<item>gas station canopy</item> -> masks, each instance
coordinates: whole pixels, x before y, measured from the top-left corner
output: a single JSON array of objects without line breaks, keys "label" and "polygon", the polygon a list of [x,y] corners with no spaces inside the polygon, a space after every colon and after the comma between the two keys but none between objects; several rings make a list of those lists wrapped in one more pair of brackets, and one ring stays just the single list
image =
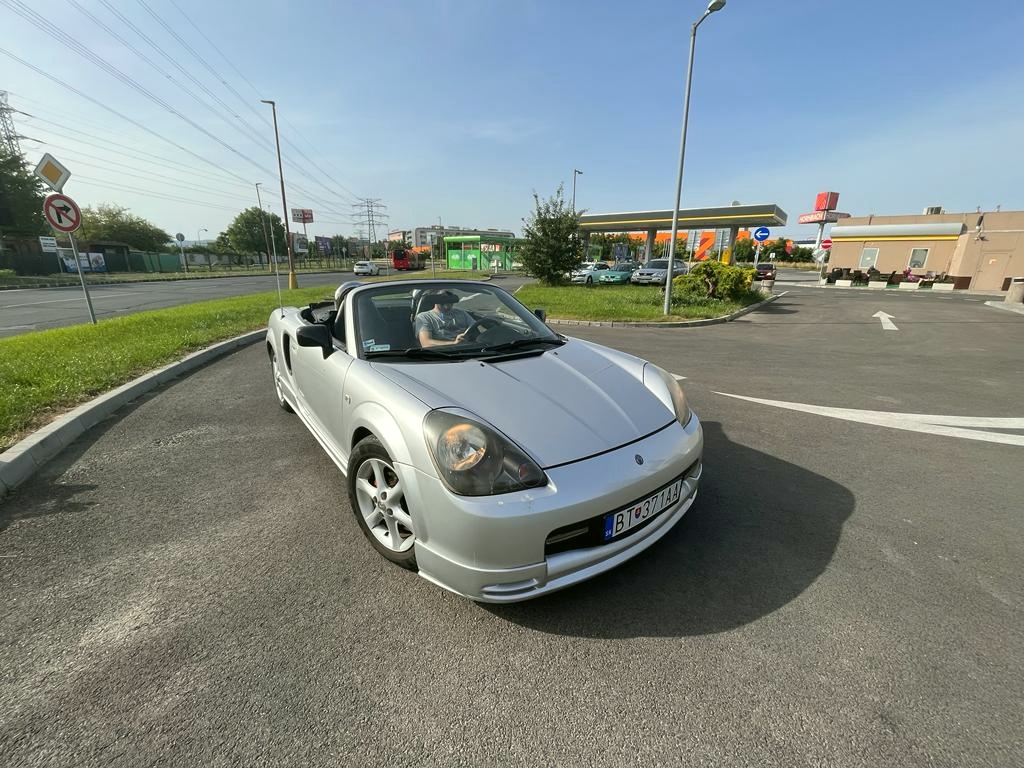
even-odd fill
[{"label": "gas station canopy", "polygon": [[[784,226],[788,215],[776,204],[739,205],[705,208],[679,209],[678,226],[679,230],[741,228],[761,226]],[[580,217],[580,228],[583,233],[640,231],[647,230],[671,230],[672,210],[585,214]]]}]

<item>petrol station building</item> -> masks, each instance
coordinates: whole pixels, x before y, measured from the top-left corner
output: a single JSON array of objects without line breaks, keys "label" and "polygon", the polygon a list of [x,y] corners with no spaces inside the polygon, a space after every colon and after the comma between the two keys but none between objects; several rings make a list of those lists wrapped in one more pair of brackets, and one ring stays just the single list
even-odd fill
[{"label": "petrol station building", "polygon": [[[720,249],[724,251],[735,243],[740,232],[763,227],[781,227],[787,223],[787,214],[777,204],[761,204],[683,209],[679,209],[677,226],[680,234],[689,243],[694,232],[700,240],[700,233],[714,232],[716,244],[721,236]],[[658,232],[672,232],[672,210],[654,210],[616,213],[597,213],[580,215],[580,227],[586,252],[590,234],[597,233],[645,232],[644,261],[650,260]]]}]

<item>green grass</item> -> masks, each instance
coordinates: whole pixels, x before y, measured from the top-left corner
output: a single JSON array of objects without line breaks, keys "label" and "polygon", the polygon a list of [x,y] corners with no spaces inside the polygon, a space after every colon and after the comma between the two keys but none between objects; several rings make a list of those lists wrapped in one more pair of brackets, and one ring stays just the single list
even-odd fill
[{"label": "green grass", "polygon": [[537,285],[525,285],[516,294],[516,298],[531,309],[541,307],[546,310],[550,318],[601,321],[667,322],[685,320],[714,318],[736,311],[761,299],[753,293],[748,300],[741,302],[710,300],[697,300],[674,305],[670,316],[663,315],[663,294],[657,287],[636,285],[587,287],[579,286],[548,287]]},{"label": "green grass", "polygon": [[[102,320],[95,326],[88,324],[41,331],[0,339],[0,452],[11,446],[27,432],[41,426],[68,409],[210,344],[265,326],[273,308],[279,304],[276,291],[234,298],[214,300]],[[331,285],[284,292],[284,304],[298,306],[334,295]],[[438,277],[472,279],[485,273],[447,271]],[[376,279],[380,281],[402,279],[413,275],[401,274]],[[413,273],[418,278],[428,278],[431,274]]]}]

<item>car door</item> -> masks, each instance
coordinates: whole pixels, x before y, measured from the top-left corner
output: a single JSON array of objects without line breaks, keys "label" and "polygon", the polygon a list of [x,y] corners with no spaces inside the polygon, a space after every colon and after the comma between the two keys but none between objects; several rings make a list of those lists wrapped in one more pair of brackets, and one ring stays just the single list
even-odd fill
[{"label": "car door", "polygon": [[[349,355],[345,340],[339,339],[338,335],[344,336],[344,323],[335,323],[332,351],[325,360],[321,347],[296,347],[293,351],[293,369],[296,381],[306,408],[305,416],[326,446],[340,462],[346,452],[343,448],[344,442],[344,414],[343,399],[345,383],[353,358]],[[344,305],[340,313],[344,317],[345,310]]]}]

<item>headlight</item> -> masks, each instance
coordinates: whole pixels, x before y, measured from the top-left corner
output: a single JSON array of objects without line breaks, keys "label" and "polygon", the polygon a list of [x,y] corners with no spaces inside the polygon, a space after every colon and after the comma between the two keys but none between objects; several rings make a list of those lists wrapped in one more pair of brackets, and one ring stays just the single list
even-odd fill
[{"label": "headlight", "polygon": [[671,408],[680,424],[685,427],[694,416],[688,406],[684,390],[672,374],[653,364],[647,363],[643,370],[643,379],[644,385],[663,401],[665,405]]},{"label": "headlight", "polygon": [[424,419],[424,436],[439,476],[449,490],[458,495],[479,496],[506,493],[546,485],[547,478],[537,464],[507,438],[490,426],[461,414],[442,410],[434,410]]}]

